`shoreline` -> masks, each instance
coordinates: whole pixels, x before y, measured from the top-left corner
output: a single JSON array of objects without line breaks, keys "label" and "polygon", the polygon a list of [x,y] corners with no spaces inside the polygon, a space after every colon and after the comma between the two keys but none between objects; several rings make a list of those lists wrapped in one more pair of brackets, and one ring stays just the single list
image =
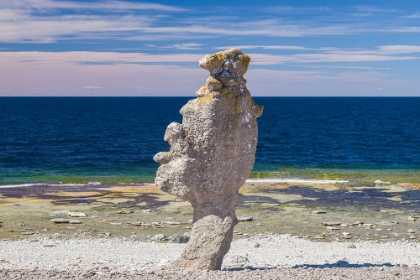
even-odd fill
[{"label": "shoreline", "polygon": [[[236,205],[237,217],[253,217],[249,222],[239,223],[236,227],[235,238],[243,238],[266,232],[281,234],[292,234],[306,239],[320,241],[333,241],[337,239],[350,241],[359,240],[409,240],[413,242],[420,240],[419,215],[420,192],[416,185],[395,185],[389,184],[361,185],[301,182],[296,183],[250,181],[241,188]],[[182,235],[191,228],[192,209],[189,203],[161,191],[153,184],[131,185],[106,185],[92,184],[77,187],[59,184],[54,186],[39,185],[31,187],[0,188],[0,238],[20,239],[33,236],[45,236],[59,235],[70,238],[87,236],[100,238],[106,235],[147,240],[157,234],[163,234],[167,236]],[[66,219],[65,223],[54,223],[53,219]],[[80,216],[72,217],[72,213],[84,213]]]},{"label": "shoreline", "polygon": [[[272,183],[304,184],[312,184],[316,185],[325,184],[349,184],[354,186],[359,185],[367,185],[378,186],[389,185],[410,188],[420,188],[420,183],[412,182],[391,183],[390,181],[383,181],[379,179],[374,181],[366,182],[362,182],[355,180],[345,179],[347,180],[337,179],[315,179],[293,178],[250,178],[246,180],[245,184],[253,183],[257,184]],[[106,183],[98,182],[76,183],[50,182],[38,182],[36,183],[8,184],[4,185],[0,185],[0,189],[15,188],[47,187],[95,187],[93,186],[101,187],[124,186],[134,186],[155,185],[151,182],[125,183]]]},{"label": "shoreline", "polygon": [[[107,184],[103,184],[100,182],[89,182],[85,184],[79,183],[80,184],[70,183],[66,183],[58,182],[50,183],[47,182],[43,183],[34,183],[16,184],[0,185],[0,189],[11,188],[23,188],[44,186],[47,187],[81,187],[100,186],[104,187],[109,186],[132,186],[153,185],[153,183],[123,183]],[[319,184],[327,184],[346,183],[350,182],[347,180],[341,180],[319,179],[311,179],[289,178],[252,178],[246,180],[246,183],[296,183]]]},{"label": "shoreline", "polygon": [[[413,167],[403,167],[399,168],[383,167],[336,167],[332,166],[318,167],[304,167],[306,166],[295,167],[291,166],[287,167],[255,166],[255,169],[249,175],[248,182],[264,182],[311,183],[315,184],[324,183],[338,183],[358,185],[373,185],[379,182],[393,184],[416,184],[420,185],[420,169]],[[118,169],[113,171],[93,170],[84,170],[82,175],[80,170],[75,172],[74,175],[69,175],[69,171],[51,170],[40,170],[36,172],[31,170],[22,170],[18,172],[5,169],[0,170],[0,188],[19,187],[24,187],[40,185],[58,185],[81,186],[99,184],[104,186],[115,185],[130,185],[153,184],[157,167],[151,170],[149,166],[147,170],[138,170],[138,175],[132,175],[134,170],[129,174]],[[27,174],[23,176],[14,176],[17,174]]]}]

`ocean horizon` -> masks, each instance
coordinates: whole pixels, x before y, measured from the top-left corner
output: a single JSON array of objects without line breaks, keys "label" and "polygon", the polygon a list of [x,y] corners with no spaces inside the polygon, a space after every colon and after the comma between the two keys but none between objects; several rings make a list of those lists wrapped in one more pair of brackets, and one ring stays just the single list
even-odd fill
[{"label": "ocean horizon", "polygon": [[[186,102],[195,97],[0,97],[0,186],[47,184],[138,184],[153,182],[156,171],[159,165],[153,161],[153,155],[161,151],[167,151],[170,147],[163,139],[166,128],[171,122],[183,122],[179,111]],[[254,97],[255,101],[265,107],[263,114],[258,120],[259,134],[255,165],[249,180],[313,180],[352,181],[371,185],[376,182],[409,183],[420,183],[420,111],[420,98],[416,97]]]}]

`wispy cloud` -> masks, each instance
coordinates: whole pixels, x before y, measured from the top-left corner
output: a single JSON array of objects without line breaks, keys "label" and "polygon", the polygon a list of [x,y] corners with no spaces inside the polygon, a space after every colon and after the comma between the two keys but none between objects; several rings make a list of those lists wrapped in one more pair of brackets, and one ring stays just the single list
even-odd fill
[{"label": "wispy cloud", "polygon": [[[87,37],[91,40],[108,38],[121,39],[126,38],[133,35],[133,32],[141,32],[144,27],[161,20],[164,18],[160,13],[175,13],[187,11],[185,9],[177,7],[150,3],[140,3],[120,1],[85,2],[69,1],[40,0],[24,0],[20,1],[0,1],[0,42],[28,42],[43,43]],[[145,11],[152,11],[157,13],[142,13]]]},{"label": "wispy cloud", "polygon": [[35,64],[39,63],[46,64],[84,64],[88,63],[107,64],[120,64],[163,63],[179,63],[192,62],[197,63],[202,56],[203,55],[191,54],[159,54],[157,55],[141,53],[130,53],[108,52],[71,51],[69,52],[0,52],[0,58],[3,64],[11,63],[12,64],[20,63],[29,64]]},{"label": "wispy cloud", "polygon": [[393,96],[399,96],[403,95],[412,96],[417,96],[420,92],[420,82],[416,80],[398,80],[389,75],[382,74],[374,71],[350,72],[338,72],[333,74],[315,71],[288,71],[276,70],[256,69],[248,73],[247,79],[252,82],[248,83],[248,88],[252,93],[257,95],[280,96],[284,95],[289,96],[382,96],[386,95]]},{"label": "wispy cloud", "polygon": [[277,45],[241,45],[235,46],[231,45],[233,46],[225,46],[215,48],[217,49],[221,49],[238,48],[243,50],[250,49],[255,49],[274,50],[308,50],[310,49],[305,47],[299,46]]},{"label": "wispy cloud", "polygon": [[357,6],[356,9],[361,12],[378,13],[396,13],[401,11],[394,9],[388,9],[382,8],[375,6]]},{"label": "wispy cloud", "polygon": [[343,62],[347,63],[368,62],[400,61],[407,60],[415,60],[420,59],[418,56],[408,56],[404,54],[410,53],[412,54],[420,52],[420,46],[396,45],[391,45],[387,46],[381,46],[371,50],[350,50],[326,47],[317,49],[312,49],[310,53],[307,52],[287,55],[265,54],[253,54],[253,63],[259,65],[270,65],[290,63],[332,63]]},{"label": "wispy cloud", "polygon": [[176,44],[164,46],[163,48],[169,49],[186,50],[196,50],[201,49],[199,48],[203,46],[203,44],[191,43],[185,43],[181,44]]},{"label": "wispy cloud", "polygon": [[379,46],[378,49],[379,51],[387,53],[420,53],[420,46],[410,45],[390,45],[386,46]]},{"label": "wispy cloud", "polygon": [[288,13],[292,12],[296,13],[300,13],[305,12],[303,13],[312,12],[327,12],[333,10],[329,7],[324,6],[308,7],[310,6],[305,7],[285,6],[273,6],[269,7],[265,7],[260,9],[264,12],[273,13]]},{"label": "wispy cloud", "polygon": [[406,17],[404,18],[416,19],[420,18],[420,13],[416,13],[414,14],[409,15],[403,17]]},{"label": "wispy cloud", "polygon": [[[67,95],[74,92],[74,95],[179,95],[194,96],[195,91],[204,84],[209,72],[199,69],[197,62],[203,55],[193,54],[164,54],[156,55],[140,53],[94,52],[0,52],[0,93],[11,95],[17,92],[27,95],[46,95],[50,92],[55,95]],[[417,94],[412,90],[420,87],[418,80],[398,80],[389,75],[382,74],[373,69],[361,67],[356,64],[348,65],[340,65],[322,64],[326,66],[348,68],[343,71],[329,71],[315,68],[321,65],[313,65],[314,69],[299,71],[264,69],[263,65],[273,63],[295,65],[307,67],[314,63],[318,63],[380,61],[399,59],[398,54],[404,54],[405,48],[390,45],[376,48],[372,50],[344,50],[335,49],[330,53],[320,50],[312,50],[309,57],[306,49],[302,54],[284,55],[251,54],[253,65],[245,76],[249,80],[248,87],[255,95],[369,95],[398,94],[399,91],[408,94]],[[191,67],[186,67],[184,63],[190,63]],[[165,82],[161,83],[164,76]]]},{"label": "wispy cloud", "polygon": [[90,2],[64,1],[53,0],[21,0],[17,1],[3,1],[0,7],[6,8],[17,9],[30,9],[43,10],[60,9],[83,10],[143,10],[166,11],[186,11],[186,9],[178,7],[158,4],[150,3],[139,3],[123,1],[116,1],[108,0],[110,1]]},{"label": "wispy cloud", "polygon": [[[373,62],[407,60],[415,60],[420,59],[416,54],[420,52],[420,46],[412,45],[394,45],[380,46],[374,49],[365,49],[351,50],[325,47],[316,49],[311,49],[301,46],[256,46],[250,45],[249,49],[270,49],[277,52],[281,52],[289,50],[304,51],[300,53],[286,54],[251,53],[252,59],[254,65],[269,65],[290,63],[291,64],[300,63],[331,63],[344,62],[348,63],[365,62]],[[55,64],[65,63],[80,64],[86,63],[129,64],[154,63],[158,64],[177,63],[191,63],[195,64],[202,56],[201,54],[185,53],[160,54],[108,52],[80,51],[71,51],[67,52],[0,52],[0,58],[3,64],[12,63],[32,63]],[[176,45],[166,46],[166,48],[179,49],[193,49],[201,46],[202,44],[190,43]],[[156,47],[154,44],[149,47]],[[406,55],[409,52],[410,56]],[[353,67],[356,65],[349,65]]]},{"label": "wispy cloud", "polygon": [[[407,23],[412,21],[402,19],[403,14],[386,9],[364,6],[356,8],[357,12],[381,13],[380,25],[376,22],[365,22],[361,23],[359,18],[352,16],[350,12],[341,11],[337,12],[328,7],[295,7],[291,6],[277,7],[278,11],[308,12],[305,16],[292,17],[274,15],[269,17],[264,13],[258,16],[248,18],[234,15],[227,9],[216,17],[205,13],[200,17],[182,7],[148,3],[121,1],[93,1],[23,0],[19,1],[0,1],[0,42],[26,42],[44,43],[77,39],[100,40],[110,39],[117,40],[160,41],[181,40],[196,41],[202,39],[240,36],[257,38],[266,37],[295,37],[338,36],[378,32],[397,33],[420,33],[420,27]],[[187,50],[199,46],[188,46],[189,42],[177,42],[172,44],[174,49]],[[262,12],[257,10],[257,14]]]}]

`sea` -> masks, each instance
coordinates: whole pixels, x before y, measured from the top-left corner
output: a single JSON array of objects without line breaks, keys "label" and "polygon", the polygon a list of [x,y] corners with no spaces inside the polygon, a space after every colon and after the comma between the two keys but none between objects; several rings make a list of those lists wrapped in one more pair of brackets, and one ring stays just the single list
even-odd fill
[{"label": "sea", "polygon": [[[183,122],[179,110],[186,102],[195,97],[0,97],[0,187],[65,184],[140,184],[153,182],[158,165],[152,158],[157,152],[168,151],[169,146],[163,139],[167,125],[172,122]],[[255,97],[255,102],[264,106],[263,115],[258,119],[259,137],[255,165],[248,179],[256,181],[306,181],[317,180],[321,181],[352,182],[359,184],[390,183],[420,183],[420,98],[414,97]]]}]

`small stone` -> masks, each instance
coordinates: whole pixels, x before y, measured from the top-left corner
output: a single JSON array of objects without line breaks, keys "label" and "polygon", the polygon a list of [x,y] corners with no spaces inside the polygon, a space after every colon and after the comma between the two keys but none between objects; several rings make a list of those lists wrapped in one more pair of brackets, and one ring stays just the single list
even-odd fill
[{"label": "small stone", "polygon": [[56,224],[63,223],[70,223],[70,219],[58,218],[54,218],[56,219],[52,219],[51,222],[54,223],[58,223]]},{"label": "small stone", "polygon": [[117,211],[113,212],[113,214],[130,214],[134,212],[130,209],[124,209]]},{"label": "small stone", "polygon": [[142,222],[132,222],[128,224],[131,224],[129,225],[138,226],[142,226],[145,224]]},{"label": "small stone", "polygon": [[342,232],[342,235],[347,236],[351,235],[350,234],[349,232]]},{"label": "small stone", "polygon": [[175,243],[186,243],[188,242],[190,238],[189,236],[181,235],[175,235],[170,238],[169,239],[170,242]]},{"label": "small stone", "polygon": [[238,221],[241,222],[246,222],[253,221],[253,217],[251,216],[247,217],[238,217]]},{"label": "small stone", "polygon": [[317,214],[326,214],[326,211],[324,210],[313,210],[312,213]]},{"label": "small stone", "polygon": [[78,220],[69,220],[69,223],[72,224],[81,224],[82,222]]},{"label": "small stone", "polygon": [[361,221],[356,221],[352,223],[354,224],[353,225],[357,226],[358,225],[362,225],[365,223]]},{"label": "small stone", "polygon": [[151,239],[153,241],[161,241],[166,239],[166,236],[163,234],[156,234],[158,235],[154,235]]},{"label": "small stone", "polygon": [[31,235],[35,234],[35,232],[31,232],[25,231],[26,232],[22,232],[21,235]]},{"label": "small stone", "polygon": [[382,220],[379,224],[379,225],[384,226],[394,226],[395,224],[395,222],[383,221]]},{"label": "small stone", "polygon": [[325,239],[325,236],[321,235],[317,235],[313,237],[316,239]]},{"label": "small stone", "polygon": [[256,241],[253,245],[254,248],[259,248],[260,246],[261,245],[257,242]]},{"label": "small stone", "polygon": [[325,227],[330,230],[339,230],[341,229],[336,227],[330,226]]},{"label": "small stone", "polygon": [[412,229],[408,229],[407,232],[409,233],[413,233],[418,232],[416,230]]},{"label": "small stone", "polygon": [[122,223],[111,223],[111,225],[122,225]]},{"label": "small stone", "polygon": [[412,235],[408,238],[412,239],[416,239],[416,236]]},{"label": "small stone", "polygon": [[419,216],[409,216],[408,219],[410,221],[417,221],[418,217]]},{"label": "small stone", "polygon": [[86,217],[87,215],[85,213],[79,212],[68,212],[67,215],[71,217]]},{"label": "small stone", "polygon": [[170,261],[166,259],[161,259],[161,261],[159,263],[160,266],[162,266],[170,264]]},{"label": "small stone", "polygon": [[170,225],[180,225],[181,223],[180,222],[172,221],[164,221],[165,224]]},{"label": "small stone", "polygon": [[330,222],[322,222],[322,225],[327,226],[336,226],[341,225],[341,222],[337,221],[334,221]]}]

